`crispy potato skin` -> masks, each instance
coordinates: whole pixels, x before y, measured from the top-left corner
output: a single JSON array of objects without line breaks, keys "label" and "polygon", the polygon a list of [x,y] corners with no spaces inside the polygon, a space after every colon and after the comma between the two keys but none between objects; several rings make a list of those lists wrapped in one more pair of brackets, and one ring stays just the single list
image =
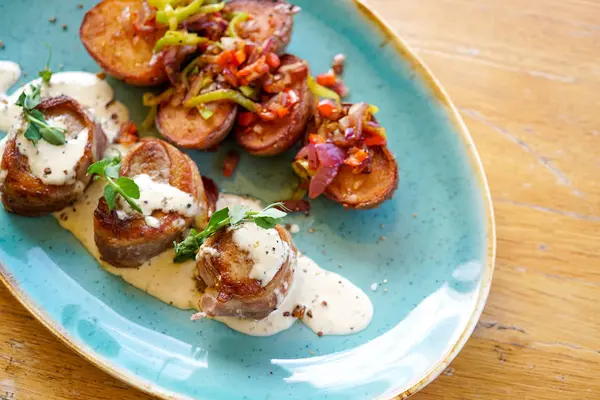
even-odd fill
[{"label": "crispy potato skin", "polygon": [[[262,156],[270,156],[277,155],[287,150],[303,137],[306,131],[308,122],[311,116],[313,96],[307,85],[308,65],[305,73],[297,74],[294,78],[294,82],[291,88],[300,96],[300,101],[294,106],[289,114],[284,117],[271,122],[263,121],[259,121],[248,128],[237,125],[234,129],[235,139],[240,146],[253,155]],[[302,62],[298,57],[288,54],[281,56],[281,66]],[[253,130],[256,125],[260,126],[261,134]]]},{"label": "crispy potato skin", "polygon": [[219,144],[229,133],[235,124],[237,113],[237,105],[228,101],[212,103],[215,114],[208,120],[203,119],[196,108],[186,109],[181,104],[177,105],[170,103],[159,106],[158,114],[156,120],[156,126],[160,133],[169,141],[181,147],[200,150],[207,150]]},{"label": "crispy potato skin", "polygon": [[7,211],[26,216],[38,216],[61,210],[76,200],[83,193],[83,189],[88,185],[91,179],[87,174],[87,167],[103,156],[107,143],[106,137],[100,126],[90,119],[79,104],[73,99],[66,96],[60,96],[42,101],[36,108],[47,117],[62,115],[68,116],[67,129],[72,132],[88,129],[88,140],[83,153],[76,167],[76,183],[64,185],[46,185],[38,178],[31,174],[27,157],[19,153],[16,147],[16,136],[9,138],[1,161],[1,169],[6,171],[6,178],[0,186],[0,190],[4,206]]},{"label": "crispy potato skin", "polygon": [[126,31],[126,25],[123,21],[124,16],[128,13],[133,16],[142,9],[143,0],[104,0],[86,13],[80,28],[80,38],[88,52],[100,66],[104,70],[114,77],[132,85],[145,86],[152,86],[160,84],[166,80],[167,76],[161,62],[151,63],[155,43],[166,31],[162,29],[142,34],[138,33],[130,26],[131,33]]},{"label": "crispy potato skin", "polygon": [[245,34],[243,31],[239,32],[241,37],[252,41],[260,45],[270,38],[273,38],[273,45],[272,50],[278,54],[283,54],[290,41],[293,27],[293,15],[285,10],[292,6],[287,1],[279,0],[234,0],[227,3],[225,9],[226,13],[246,12],[253,17],[258,28],[256,32]]},{"label": "crispy potato skin", "polygon": [[394,157],[386,147],[375,147],[372,162],[370,174],[354,174],[351,167],[344,165],[340,168],[338,174],[333,181],[327,188],[325,192],[326,196],[348,208],[357,209],[369,209],[377,207],[387,200],[390,199],[397,188],[399,179],[398,172],[398,167]]},{"label": "crispy potato skin", "polygon": [[[193,222],[193,218],[185,217],[175,212],[166,213],[161,211],[154,211],[152,216],[161,222],[157,228],[149,227],[141,215],[126,219],[119,219],[115,210],[109,211],[105,199],[101,198],[94,214],[94,225],[95,241],[103,260],[117,267],[136,267],[167,249]],[[154,180],[167,183],[194,196],[206,212],[206,196],[200,174],[196,165],[189,157],[162,140],[151,138],[142,140],[129,151],[122,162],[120,175],[134,177],[140,174],[149,174]],[[183,224],[175,223],[182,219]]]},{"label": "crispy potato skin", "polygon": [[246,252],[240,251],[233,240],[231,231],[222,230],[207,239],[204,246],[208,246],[218,251],[218,257],[209,253],[200,252],[197,261],[198,278],[204,291],[203,295],[200,301],[200,309],[212,317],[217,316],[230,316],[257,319],[263,319],[278,307],[277,289],[284,297],[291,285],[295,267],[295,262],[297,251],[288,232],[279,225],[275,227],[282,240],[286,241],[290,247],[291,254],[268,285],[262,288],[260,281],[249,278],[249,273],[252,268],[253,262]]}]

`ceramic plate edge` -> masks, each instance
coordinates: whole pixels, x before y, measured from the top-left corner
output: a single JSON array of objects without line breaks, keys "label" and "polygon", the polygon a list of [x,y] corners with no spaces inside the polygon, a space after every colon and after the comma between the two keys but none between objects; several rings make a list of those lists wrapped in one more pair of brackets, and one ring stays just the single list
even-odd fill
[{"label": "ceramic plate edge", "polygon": [[496,235],[494,213],[490,190],[480,157],[467,127],[462,117],[446,91],[426,64],[380,15],[367,4],[369,0],[353,0],[362,15],[375,25],[389,38],[403,58],[411,64],[411,69],[418,74],[437,98],[448,110],[451,118],[467,148],[472,166],[477,176],[480,190],[485,203],[484,206],[487,213],[487,268],[483,277],[476,305],[464,330],[455,344],[442,360],[435,366],[418,382],[408,389],[394,392],[378,397],[378,400],[403,399],[410,397],[425,387],[441,374],[457,355],[467,342],[475,328],[485,306],[490,291],[496,256]]}]

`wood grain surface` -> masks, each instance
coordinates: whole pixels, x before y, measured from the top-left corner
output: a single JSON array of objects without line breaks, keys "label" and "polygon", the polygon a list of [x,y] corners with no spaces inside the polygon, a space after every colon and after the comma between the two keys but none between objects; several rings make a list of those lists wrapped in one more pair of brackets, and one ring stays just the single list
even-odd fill
[{"label": "wood grain surface", "polygon": [[[373,0],[369,1],[429,65],[462,113],[480,152],[491,187],[495,207],[498,238],[497,267],[489,300],[475,333],[448,370],[413,398],[417,400],[450,399],[600,399],[600,183],[600,0]],[[45,329],[0,284],[0,399],[52,400],[57,399],[146,399],[150,398],[102,372],[66,348]]]}]

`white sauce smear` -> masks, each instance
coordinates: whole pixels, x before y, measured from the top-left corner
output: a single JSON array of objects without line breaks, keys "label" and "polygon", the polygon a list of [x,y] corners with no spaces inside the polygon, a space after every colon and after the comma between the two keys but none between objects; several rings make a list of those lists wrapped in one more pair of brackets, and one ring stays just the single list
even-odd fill
[{"label": "white sauce smear", "polygon": [[83,196],[74,205],[54,214],[61,226],[71,232],[100,264],[104,268],[110,273],[120,276],[127,282],[166,303],[181,309],[192,309],[196,308],[200,298],[194,277],[195,271],[195,264],[194,259],[180,264],[173,263],[174,251],[170,250],[165,252],[136,268],[116,268],[107,263],[100,260],[100,255],[94,240],[93,215],[103,191],[104,183],[99,180],[90,185]]},{"label": "white sauce smear", "polygon": [[[66,141],[64,145],[55,146],[44,140],[38,141],[35,145],[24,136],[28,125],[24,120],[16,123],[11,129],[8,136],[16,135],[16,146],[19,153],[27,157],[30,171],[32,175],[40,179],[44,184],[53,185],[61,185],[74,183],[76,179],[76,168],[79,161],[83,156],[88,140],[88,129],[86,128],[79,132],[68,132],[65,136]],[[61,128],[66,128],[64,121],[65,117],[60,116],[52,118],[48,118],[47,121],[49,125]]]},{"label": "white sauce smear", "polygon": [[[92,114],[93,119],[102,126],[109,142],[113,142],[119,132],[122,123],[129,120],[129,112],[123,104],[114,100],[114,92],[109,84],[92,73],[84,72],[60,72],[53,74],[49,85],[42,85],[41,94],[42,98],[64,95],[71,97],[77,101]],[[7,97],[0,93],[0,131],[8,132],[11,126],[17,122],[22,109],[14,104],[23,90],[28,90],[31,85],[39,85],[42,79],[38,78],[26,84]],[[16,71],[14,62],[0,62],[0,91],[4,92],[9,87],[10,77],[14,78]],[[13,79],[12,84],[17,80]]]},{"label": "white sauce smear", "polygon": [[[148,174],[141,174],[133,178],[140,190],[140,198],[136,201],[142,210],[142,214],[146,216],[150,216],[154,210],[161,210],[165,212],[176,212],[182,215],[189,217],[195,216],[198,212],[199,208],[198,203],[194,197],[190,194],[182,191],[175,187],[165,183],[154,181]],[[119,205],[123,213],[118,213],[119,218],[124,219],[137,213],[119,195],[118,200]],[[146,218],[147,222],[150,221],[149,225],[155,224],[152,219]]]},{"label": "white sauce smear", "polygon": [[[261,321],[226,317],[215,318],[233,329],[242,333],[255,336],[270,336],[289,328],[297,320],[290,314],[298,304],[307,306],[303,322],[316,333],[320,332],[324,335],[339,335],[355,333],[367,327],[373,315],[373,307],[367,295],[359,288],[338,274],[320,268],[314,261],[303,255],[298,257],[294,280],[290,291],[277,310]],[[174,250],[169,250],[154,258],[137,268],[115,268],[102,261],[98,261],[108,272],[120,276],[127,282],[166,303],[182,309],[197,309],[200,297],[196,287],[194,259],[181,264],[173,263]],[[102,193],[103,187],[102,182],[94,182],[79,201],[74,206],[55,214],[61,226],[73,233],[95,258],[99,260],[99,254],[93,238],[93,212]],[[262,210],[261,203],[256,200],[229,194],[222,194],[217,201],[217,209],[238,204],[256,210]],[[312,314],[312,318],[308,316],[308,310]]]}]

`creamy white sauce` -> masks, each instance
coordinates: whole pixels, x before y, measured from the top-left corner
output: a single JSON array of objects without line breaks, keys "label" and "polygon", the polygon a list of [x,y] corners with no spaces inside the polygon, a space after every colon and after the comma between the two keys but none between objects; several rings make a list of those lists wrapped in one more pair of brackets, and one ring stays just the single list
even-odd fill
[{"label": "creamy white sauce", "polygon": [[195,272],[195,264],[194,260],[176,264],[172,261],[174,256],[174,250],[168,250],[146,262],[137,268],[116,268],[107,263],[100,260],[100,255],[94,240],[93,213],[103,192],[104,185],[103,181],[96,181],[90,185],[83,196],[74,205],[54,214],[62,227],[73,233],[76,237],[105,270],[115,275],[120,276],[127,282],[166,303],[181,309],[196,309],[201,296],[196,289]]},{"label": "creamy white sauce", "polygon": [[[150,226],[157,227],[159,221],[155,218],[149,217],[153,211],[160,210],[167,212],[174,212],[189,217],[195,216],[199,210],[199,205],[195,198],[190,194],[182,191],[175,187],[165,183],[154,181],[148,174],[141,174],[133,178],[140,190],[140,198],[136,201],[142,210],[142,214],[146,216],[146,223]],[[136,213],[123,198],[119,195],[118,202],[120,210],[117,214],[120,219],[126,219]]]},{"label": "creamy white sauce", "polygon": [[298,304],[306,307],[303,322],[316,333],[327,335],[340,335],[356,333],[366,328],[369,324],[373,315],[373,307],[367,295],[359,288],[343,277],[336,273],[322,269],[312,260],[304,255],[299,255],[292,285],[289,293],[277,310],[272,313],[266,318],[258,321],[228,317],[216,318],[233,329],[246,334],[256,336],[269,336],[289,328],[297,320],[290,314]]},{"label": "creamy white sauce", "polygon": [[[28,161],[29,169],[32,175],[38,178],[44,183],[50,185],[61,185],[74,183],[76,179],[76,168],[79,161],[83,156],[88,140],[88,129],[86,128],[79,132],[68,132],[65,136],[66,141],[64,145],[55,146],[44,140],[41,140],[34,144],[24,136],[28,125],[22,117],[11,129],[9,136],[16,135],[16,149],[23,155],[27,157]],[[49,125],[61,128],[66,128],[65,119],[64,115],[52,118],[48,118],[47,121]]]},{"label": "creamy white sauce", "polygon": [[220,193],[216,203],[216,211],[227,207],[231,209],[233,207],[238,205],[243,207],[249,210],[256,211],[260,211],[264,208],[259,200],[247,197],[233,194],[224,193]]},{"label": "creamy white sauce", "polygon": [[269,284],[273,278],[287,259],[291,250],[286,242],[282,240],[278,231],[274,229],[263,229],[252,223],[247,223],[238,228],[233,230],[232,237],[238,248],[248,253],[253,262],[253,266],[250,272],[249,277],[253,279],[260,280],[263,287]]},{"label": "creamy white sauce", "polygon": [[[42,98],[66,95],[78,101],[91,115],[95,121],[101,125],[110,144],[117,137],[122,123],[129,120],[129,113],[126,107],[121,103],[113,100],[114,96],[113,90],[108,83],[91,73],[85,72],[60,72],[53,74],[49,85],[42,85],[41,94]],[[27,89],[32,85],[41,84],[41,79],[38,78],[24,85],[10,95],[0,99],[0,131],[7,132],[18,119],[22,109],[14,104],[23,90]],[[0,76],[14,74],[14,66],[0,62]],[[0,82],[9,79],[3,77]]]},{"label": "creamy white sauce", "polygon": [[0,63],[0,103],[2,100],[4,96],[5,98],[5,93],[11,86],[15,84],[21,75],[21,70],[20,66],[16,63],[10,61],[6,61],[2,60]]},{"label": "creamy white sauce", "polygon": [[[327,335],[339,335],[355,333],[365,328],[370,323],[373,313],[373,307],[367,295],[359,288],[338,274],[322,269],[308,257],[301,255],[298,259],[293,282],[287,296],[282,301],[278,308],[266,318],[259,321],[227,317],[215,319],[242,333],[255,336],[270,336],[289,328],[297,319],[290,315],[297,305],[306,306],[305,315],[302,321],[316,333]],[[174,253],[171,249],[150,260],[138,268],[115,268],[99,260],[99,253],[94,242],[93,225],[93,213],[102,194],[104,183],[95,181],[78,202],[73,206],[55,214],[61,226],[73,233],[78,239],[108,272],[120,276],[127,282],[166,303],[182,309],[198,309],[200,294],[196,288],[194,259],[180,264],[173,262]],[[217,209],[238,204],[242,204],[254,210],[263,209],[259,201],[229,194],[219,196]],[[204,247],[202,251],[217,252],[212,248]]]}]

